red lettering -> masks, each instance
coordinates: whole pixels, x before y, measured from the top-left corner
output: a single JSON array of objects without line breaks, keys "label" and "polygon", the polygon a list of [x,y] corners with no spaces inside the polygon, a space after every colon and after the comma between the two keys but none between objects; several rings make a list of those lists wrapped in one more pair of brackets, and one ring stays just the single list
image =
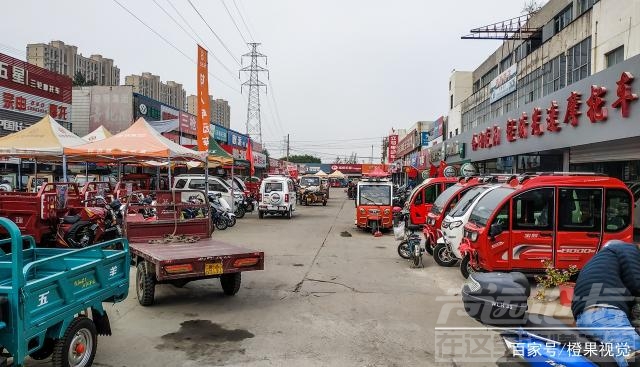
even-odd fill
[{"label": "red lettering", "polygon": [[528,136],[528,116],[526,112],[522,112],[522,114],[518,121],[518,137],[521,139],[526,139]]},{"label": "red lettering", "polygon": [[506,131],[506,133],[507,141],[512,142],[516,140],[516,120],[512,118],[507,120]]},{"label": "red lettering", "polygon": [[477,150],[479,146],[478,139],[478,135],[474,133],[472,137],[471,144],[473,152]]},{"label": "red lettering", "polygon": [[628,72],[623,72],[620,78],[621,79],[615,83],[618,85],[616,93],[618,99],[612,103],[612,107],[617,108],[621,107],[622,116],[626,118],[629,117],[629,106],[630,102],[638,99],[638,95],[633,93],[630,85],[634,78],[632,74]]},{"label": "red lettering", "polygon": [[485,147],[487,148],[491,148],[493,144],[492,133],[492,129],[488,127],[487,126],[485,133]]},{"label": "red lettering", "polygon": [[532,114],[531,123],[532,132],[531,134],[535,136],[540,136],[544,134],[544,132],[541,127],[542,112],[541,108],[537,107],[535,107]]},{"label": "red lettering", "polygon": [[556,101],[552,101],[550,106],[547,110],[547,116],[546,120],[547,124],[547,130],[553,132],[557,132],[561,130],[561,127],[559,126],[558,119],[559,114],[558,105]]},{"label": "red lettering", "polygon": [[594,123],[600,121],[606,121],[608,117],[608,111],[605,105],[604,95],[607,93],[607,88],[595,85],[591,85],[591,91],[590,96],[586,103],[589,108],[587,112],[587,115],[591,122]]},{"label": "red lettering", "polygon": [[66,120],[68,119],[67,114],[67,107],[63,106],[59,106],[58,110],[58,115],[59,119]]},{"label": "red lettering", "polygon": [[6,92],[4,92],[3,95],[3,108],[6,109],[14,109],[14,95],[10,93]]},{"label": "red lettering", "polygon": [[58,114],[57,107],[59,106],[52,104],[50,104],[49,109],[49,114],[53,119],[57,118]]},{"label": "red lettering", "polygon": [[16,110],[26,111],[27,106],[27,102],[26,98],[19,96],[17,96],[15,100],[15,106]]},{"label": "red lettering", "polygon": [[500,145],[501,141],[501,132],[500,128],[496,125],[494,125],[493,130],[493,146],[495,146]]},{"label": "red lettering", "polygon": [[581,99],[581,95],[579,92],[573,91],[567,100],[568,101],[567,105],[567,109],[564,118],[564,123],[570,123],[573,127],[577,126],[579,122],[579,117],[581,114],[580,110],[580,106],[582,103]]}]

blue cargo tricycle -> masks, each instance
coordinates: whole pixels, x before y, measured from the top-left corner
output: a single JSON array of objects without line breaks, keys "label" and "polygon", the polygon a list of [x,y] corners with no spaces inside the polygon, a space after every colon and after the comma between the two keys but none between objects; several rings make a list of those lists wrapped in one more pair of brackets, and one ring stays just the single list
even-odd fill
[{"label": "blue cargo tricycle", "polygon": [[[30,236],[22,236],[17,226],[10,219],[0,218],[0,224],[11,237],[0,241],[0,245],[11,245],[11,253],[0,252],[0,352],[5,348],[14,366],[23,366],[27,355],[38,361],[52,356],[52,363],[55,367],[90,366],[95,356],[97,344],[97,335],[112,335],[108,317],[102,305],[103,302],[118,302],[126,298],[128,292],[130,259],[129,246],[126,239],[116,239],[80,249],[36,248],[34,239]],[[4,355],[0,360],[0,366],[5,366],[9,361]]]}]

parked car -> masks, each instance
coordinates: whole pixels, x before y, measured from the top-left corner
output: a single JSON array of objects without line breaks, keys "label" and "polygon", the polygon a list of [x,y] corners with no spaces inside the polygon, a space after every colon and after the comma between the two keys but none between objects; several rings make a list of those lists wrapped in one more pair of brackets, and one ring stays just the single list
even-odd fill
[{"label": "parked car", "polygon": [[[176,176],[173,188],[179,189],[205,190],[205,174],[183,174]],[[221,196],[226,202],[230,204],[234,202],[232,198],[232,189],[225,181],[218,177],[212,176],[208,176],[208,193],[213,194],[221,194]],[[183,192],[181,199],[183,202],[187,202],[190,195],[193,195],[193,192]]]},{"label": "parked car", "polygon": [[258,200],[258,212],[261,219],[267,214],[278,215],[285,215],[289,220],[296,209],[296,192],[293,180],[284,176],[270,176],[262,180]]}]

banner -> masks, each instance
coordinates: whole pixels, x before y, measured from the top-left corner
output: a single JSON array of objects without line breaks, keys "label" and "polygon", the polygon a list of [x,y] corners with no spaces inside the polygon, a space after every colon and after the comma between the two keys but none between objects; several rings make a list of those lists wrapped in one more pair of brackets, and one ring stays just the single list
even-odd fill
[{"label": "banner", "polygon": [[397,157],[397,155],[398,135],[390,135],[388,139],[388,162],[390,163],[395,161]]},{"label": "banner", "polygon": [[491,81],[489,86],[490,92],[490,103],[493,103],[497,101],[516,90],[517,64],[514,64]]},{"label": "banner", "polygon": [[208,88],[208,71],[207,52],[205,49],[198,45],[198,63],[197,70],[198,74],[197,85],[197,105],[198,109],[197,118],[197,131],[198,151],[207,151],[209,143],[210,119],[210,102]]}]

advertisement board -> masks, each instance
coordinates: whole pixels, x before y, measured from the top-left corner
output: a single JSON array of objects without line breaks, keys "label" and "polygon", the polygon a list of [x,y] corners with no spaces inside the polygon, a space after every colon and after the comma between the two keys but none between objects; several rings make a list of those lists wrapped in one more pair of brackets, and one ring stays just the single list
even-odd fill
[{"label": "advertisement board", "polygon": [[179,112],[180,130],[182,132],[191,135],[196,135],[196,116],[182,111]]},{"label": "advertisement board", "polygon": [[393,162],[397,159],[397,155],[398,135],[390,135],[388,139],[388,162]]},{"label": "advertisement board", "polygon": [[428,146],[429,142],[429,132],[421,132],[421,146]]},{"label": "advertisement board", "polygon": [[197,131],[198,151],[208,151],[210,128],[210,104],[208,82],[208,56],[207,51],[199,45],[197,47],[198,58],[197,69],[197,112]]},{"label": "advertisement board", "polygon": [[161,104],[160,102],[139,94],[135,93],[133,94],[134,104],[134,119],[136,120],[141,117],[148,121],[156,121],[161,120]]},{"label": "advertisement board", "polygon": [[362,171],[362,165],[360,164],[332,164],[330,167],[331,171],[339,170],[343,173],[361,173]]},{"label": "advertisement board", "polygon": [[[41,98],[69,106],[72,102],[72,81],[69,77],[55,73],[39,67],[0,53],[0,87],[8,89],[37,98]],[[47,104],[46,109],[50,108]]]},{"label": "advertisement board", "polygon": [[257,152],[253,152],[253,162],[255,167],[258,168],[266,168],[267,164],[267,156],[264,154]]},{"label": "advertisement board", "polygon": [[165,105],[161,105],[161,120],[166,120],[179,119],[180,112],[176,109],[169,107]]},{"label": "advertisement board", "polygon": [[91,87],[90,96],[89,131],[93,131],[102,125],[112,134],[116,134],[128,128],[134,119],[132,105],[133,107],[133,99],[132,88],[127,86],[115,86],[111,87],[96,86]]},{"label": "advertisement board", "polygon": [[215,139],[216,140],[221,142],[228,143],[228,130],[225,128],[219,125],[213,124],[211,124],[211,129],[213,129],[213,135]]},{"label": "advertisement board", "polygon": [[493,103],[497,101],[516,90],[517,64],[514,64],[491,81],[489,85],[490,93],[490,103]]},{"label": "advertisement board", "polygon": [[248,144],[248,139],[246,136],[231,130],[228,130],[228,132],[227,143],[230,145],[239,147],[244,148],[246,148]]},{"label": "advertisement board", "polygon": [[400,157],[405,155],[414,149],[415,149],[416,145],[415,136],[416,132],[417,131],[413,130],[402,139],[399,142],[397,148],[397,156]]},{"label": "advertisement board", "polygon": [[361,173],[364,175],[372,172],[377,168],[383,171],[384,172],[389,172],[390,170],[390,166],[386,164],[362,164],[361,167]]},{"label": "advertisement board", "polygon": [[434,140],[438,138],[443,135],[444,123],[444,116],[440,116],[434,123],[433,131],[430,135],[430,140]]}]

